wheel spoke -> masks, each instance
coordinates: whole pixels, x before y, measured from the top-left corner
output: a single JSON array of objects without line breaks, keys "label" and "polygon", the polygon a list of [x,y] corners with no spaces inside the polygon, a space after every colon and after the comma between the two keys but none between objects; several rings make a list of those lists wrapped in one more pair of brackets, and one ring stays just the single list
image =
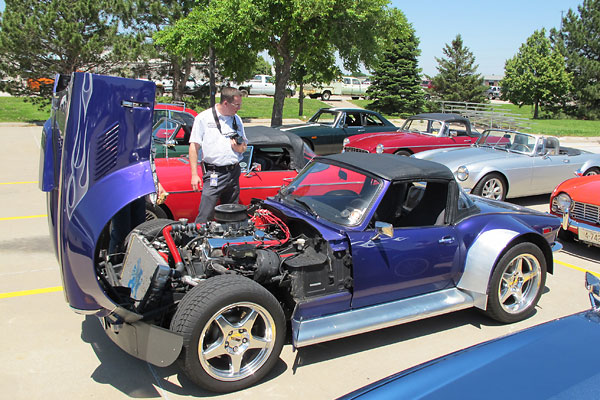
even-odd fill
[{"label": "wheel spoke", "polygon": [[238,325],[240,327],[244,328],[248,331],[250,332],[255,323],[257,318],[258,318],[258,314],[255,310],[251,309],[249,313],[242,319]]},{"label": "wheel spoke", "polygon": [[509,290],[506,290],[502,293],[500,293],[500,302],[504,304],[513,294],[514,293]]},{"label": "wheel spoke", "polygon": [[236,328],[235,327],[235,326],[230,323],[223,315],[219,315],[215,320],[216,323],[219,328],[220,329],[223,336],[226,336],[228,332]]},{"label": "wheel spoke", "polygon": [[249,341],[248,346],[249,349],[264,349],[270,346],[271,340],[267,338],[261,338],[254,336],[252,336]]},{"label": "wheel spoke", "polygon": [[225,341],[222,337],[221,338],[213,343],[206,349],[202,351],[202,356],[206,359],[208,360],[222,355],[227,354],[227,352],[224,346]]},{"label": "wheel spoke", "polygon": [[231,360],[230,371],[231,375],[235,375],[234,376],[239,374],[242,366],[242,362],[244,353],[242,351],[241,353],[231,354],[230,356]]},{"label": "wheel spoke", "polygon": [[523,283],[535,278],[538,276],[538,272],[537,270],[533,270],[529,272],[527,272],[522,274],[523,279]]}]

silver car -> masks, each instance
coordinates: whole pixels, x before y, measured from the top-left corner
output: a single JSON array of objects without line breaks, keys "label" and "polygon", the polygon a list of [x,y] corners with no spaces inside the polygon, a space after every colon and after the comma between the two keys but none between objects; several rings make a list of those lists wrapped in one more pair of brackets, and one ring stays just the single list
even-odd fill
[{"label": "silver car", "polygon": [[532,135],[510,130],[490,129],[485,131],[476,143],[469,148],[458,148],[434,150],[417,153],[413,157],[435,161],[448,166],[453,172],[457,180],[465,190],[474,194],[499,200],[517,197],[549,193],[561,182],[574,176],[574,174],[593,175],[600,173],[600,155],[582,150],[560,146],[559,140],[555,137]]}]

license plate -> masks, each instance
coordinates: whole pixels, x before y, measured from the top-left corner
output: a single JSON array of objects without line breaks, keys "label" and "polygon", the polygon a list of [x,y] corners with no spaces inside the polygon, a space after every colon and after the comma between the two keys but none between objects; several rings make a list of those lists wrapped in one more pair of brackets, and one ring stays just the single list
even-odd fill
[{"label": "license plate", "polygon": [[600,245],[600,232],[598,232],[590,230],[583,228],[580,227],[578,230],[578,238],[583,241],[591,243],[598,245]]}]

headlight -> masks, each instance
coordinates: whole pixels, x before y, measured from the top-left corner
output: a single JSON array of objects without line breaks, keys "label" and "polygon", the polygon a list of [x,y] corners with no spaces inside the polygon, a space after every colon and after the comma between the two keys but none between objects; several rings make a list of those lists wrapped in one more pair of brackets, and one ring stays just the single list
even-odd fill
[{"label": "headlight", "polygon": [[573,204],[572,200],[568,194],[565,193],[561,193],[553,199],[552,204],[552,211],[559,213],[563,213],[567,211],[568,210],[570,210]]},{"label": "headlight", "polygon": [[378,144],[376,147],[376,153],[378,154],[382,154],[384,152],[384,148],[383,144]]},{"label": "headlight", "polygon": [[467,180],[469,176],[469,172],[466,166],[459,166],[456,172],[456,176],[458,180],[463,181]]},{"label": "headlight", "polygon": [[343,139],[343,143],[342,143],[344,147],[349,144],[349,140],[350,142],[349,137],[348,139],[347,137]]}]

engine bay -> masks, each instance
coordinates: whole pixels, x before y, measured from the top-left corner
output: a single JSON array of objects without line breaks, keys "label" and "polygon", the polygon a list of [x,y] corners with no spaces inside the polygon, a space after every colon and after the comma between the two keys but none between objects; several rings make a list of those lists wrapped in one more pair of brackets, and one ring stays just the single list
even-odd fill
[{"label": "engine bay", "polygon": [[218,275],[235,274],[254,280],[275,295],[290,314],[297,303],[328,294],[352,290],[351,256],[349,250],[332,250],[327,241],[322,238],[318,231],[304,220],[290,219],[275,209],[263,208],[259,202],[249,207],[237,204],[218,205],[215,210],[215,220],[204,224],[189,223],[185,220],[176,221],[161,219],[147,221],[130,233],[126,240],[126,251],[122,257],[112,257],[104,252],[98,264],[98,276],[106,291],[116,303],[161,325],[166,325],[172,312],[189,291],[208,279]]}]

